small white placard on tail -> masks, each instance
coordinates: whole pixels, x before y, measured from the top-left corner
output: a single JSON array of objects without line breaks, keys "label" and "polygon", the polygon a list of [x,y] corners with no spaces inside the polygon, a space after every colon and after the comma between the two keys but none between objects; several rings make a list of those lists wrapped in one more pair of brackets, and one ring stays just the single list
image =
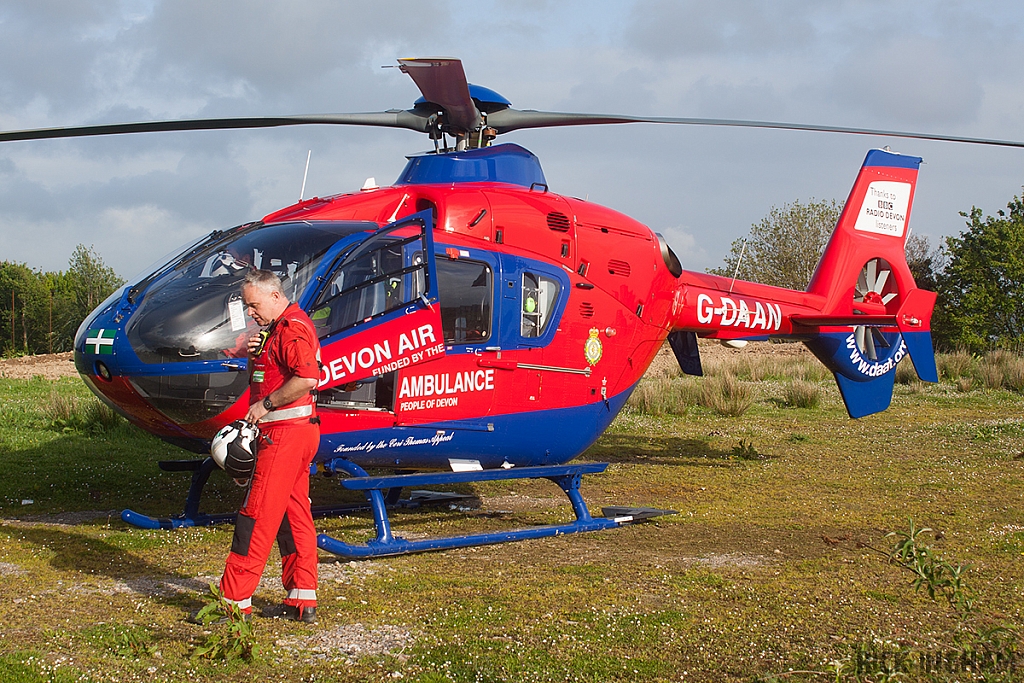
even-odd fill
[{"label": "small white placard on tail", "polygon": [[870,183],[855,224],[855,230],[898,237],[904,237],[911,187],[910,183],[891,181],[875,181]]}]

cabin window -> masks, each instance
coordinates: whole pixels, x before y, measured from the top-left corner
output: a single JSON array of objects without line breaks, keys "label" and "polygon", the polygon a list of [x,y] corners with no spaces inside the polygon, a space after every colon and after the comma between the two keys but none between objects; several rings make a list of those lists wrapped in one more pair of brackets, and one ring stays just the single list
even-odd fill
[{"label": "cabin window", "polygon": [[370,238],[347,255],[330,277],[327,285],[312,308],[311,317],[321,339],[415,301],[426,291],[425,265],[422,260],[422,233],[409,237],[396,239],[391,230]]},{"label": "cabin window", "polygon": [[524,271],[522,282],[521,315],[521,336],[529,338],[533,338],[543,336],[558,298],[560,287],[558,281],[548,277]]},{"label": "cabin window", "polygon": [[436,264],[441,317],[444,336],[446,344],[470,344],[486,341],[491,335],[493,289],[491,268],[485,263],[462,259],[453,260],[439,259]]}]

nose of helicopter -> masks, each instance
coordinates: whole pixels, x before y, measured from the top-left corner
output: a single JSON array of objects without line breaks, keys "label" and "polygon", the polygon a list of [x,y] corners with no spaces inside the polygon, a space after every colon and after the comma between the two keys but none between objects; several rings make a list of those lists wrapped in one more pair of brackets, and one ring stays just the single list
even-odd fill
[{"label": "nose of helicopter", "polygon": [[219,375],[230,381],[218,383],[230,385],[241,384],[216,403],[216,407],[200,411],[174,410],[181,407],[183,392],[198,390],[205,395],[204,384],[209,388],[211,373],[207,370],[181,366],[170,368],[142,363],[131,344],[127,328],[137,308],[126,289],[117,292],[101,305],[85,320],[76,333],[74,357],[77,370],[88,387],[102,401],[131,422],[169,442],[194,452],[204,452],[208,446],[208,440],[225,420],[234,419],[234,413],[241,415],[242,409],[234,405],[243,403],[241,396],[247,383],[245,359],[233,359],[227,372]]}]

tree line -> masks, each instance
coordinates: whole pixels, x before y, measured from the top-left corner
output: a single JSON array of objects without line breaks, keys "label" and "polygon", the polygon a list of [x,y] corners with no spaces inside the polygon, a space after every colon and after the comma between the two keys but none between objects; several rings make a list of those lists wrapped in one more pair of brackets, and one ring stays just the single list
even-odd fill
[{"label": "tree line", "polygon": [[[963,349],[976,353],[996,348],[1024,349],[1024,199],[1015,196],[1004,209],[989,217],[976,207],[960,214],[966,219],[966,227],[959,235],[946,237],[934,248],[923,235],[911,234],[905,248],[908,265],[918,287],[939,293],[931,325],[933,338],[937,349],[948,351]],[[835,200],[818,201],[812,200],[805,204],[798,201],[779,208],[773,207],[765,218],[753,225],[748,236],[734,241],[722,267],[709,269],[714,274],[799,290],[805,289],[843,209],[843,204]]]},{"label": "tree line", "polygon": [[0,260],[0,354],[6,357],[26,354],[55,353],[72,350],[76,329],[93,309],[125,282],[112,270],[93,249],[79,244],[71,254],[68,270],[52,272],[31,269],[24,264]]}]

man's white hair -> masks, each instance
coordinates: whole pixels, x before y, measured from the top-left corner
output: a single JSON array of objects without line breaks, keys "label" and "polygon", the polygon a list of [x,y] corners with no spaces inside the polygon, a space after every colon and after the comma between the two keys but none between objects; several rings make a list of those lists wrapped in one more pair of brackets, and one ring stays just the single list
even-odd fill
[{"label": "man's white hair", "polygon": [[282,297],[286,296],[279,278],[276,274],[269,270],[251,269],[245,275],[242,285],[242,287],[250,286],[258,288],[268,293],[275,292],[279,293]]}]

